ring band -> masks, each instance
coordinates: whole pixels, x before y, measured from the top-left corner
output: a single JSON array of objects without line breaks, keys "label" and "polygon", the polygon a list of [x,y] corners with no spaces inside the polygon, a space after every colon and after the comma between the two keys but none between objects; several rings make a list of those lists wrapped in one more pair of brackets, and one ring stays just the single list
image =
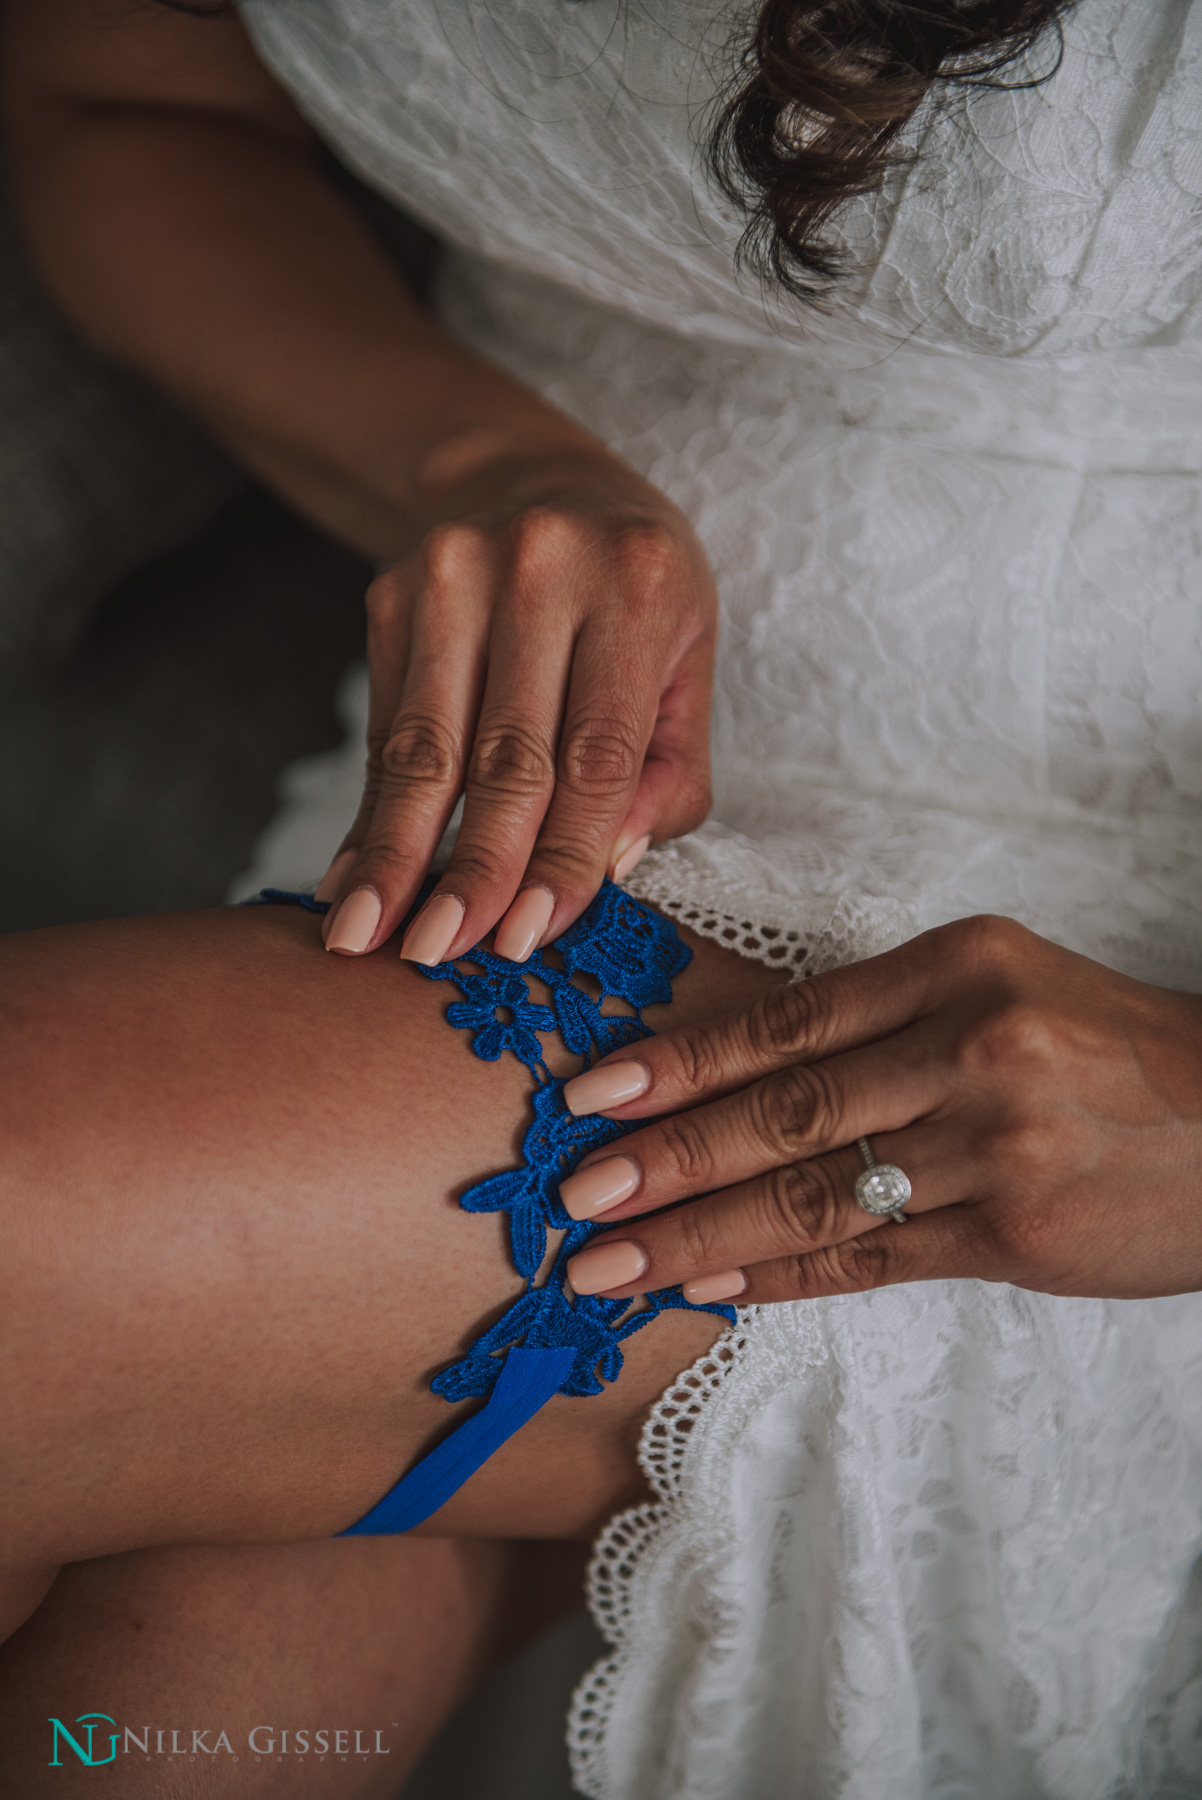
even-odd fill
[{"label": "ring band", "polygon": [[909,1179],[900,1168],[893,1164],[879,1163],[866,1137],[861,1137],[856,1142],[865,1163],[865,1171],[856,1179],[855,1192],[858,1203],[869,1214],[880,1217],[890,1216],[899,1224],[906,1221],[904,1206],[912,1198],[912,1188]]}]

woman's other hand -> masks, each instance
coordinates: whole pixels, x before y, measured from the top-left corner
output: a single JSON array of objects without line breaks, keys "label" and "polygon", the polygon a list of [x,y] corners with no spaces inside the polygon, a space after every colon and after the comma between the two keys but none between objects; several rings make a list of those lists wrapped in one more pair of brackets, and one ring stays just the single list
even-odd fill
[{"label": "woman's other hand", "polygon": [[704,553],[683,515],[633,471],[582,433],[579,442],[482,457],[470,438],[433,453],[423,483],[433,521],[416,551],[377,579],[368,595],[371,694],[366,788],[358,815],[318,892],[335,904],[326,922],[326,947],[352,954],[372,949],[394,930],[417,893],[458,798],[464,796],[463,818],[451,862],[403,941],[402,956],[434,963],[473,945],[500,920],[495,948],[518,962],[566,928],[592,899],[606,873],[627,874],[651,841],[676,836],[701,822],[709,806],[709,718],[717,600]]},{"label": "woman's other hand", "polygon": [[94,0],[12,0],[0,10],[7,152],[29,245],[56,300],[95,342],[177,396],[268,483],[328,529],[392,569],[370,591],[371,734],[369,779],[361,812],[321,892],[339,904],[327,927],[329,947],[355,953],[382,943],[411,905],[460,791],[466,812],[455,858],[405,950],[425,962],[475,942],[509,911],[498,948],[515,958],[566,927],[591,899],[607,869],[628,869],[643,840],[674,835],[700,822],[708,806],[708,725],[716,598],[703,551],[678,509],[571,418],[449,336],[424,312],[331,175],[311,129],[257,58],[234,9],[204,16],[162,6],[97,6]]},{"label": "woman's other hand", "polygon": [[[981,916],[938,928],[885,955],[767,993],[745,1012],[619,1051],[566,1089],[573,1110],[629,1119],[671,1113],[592,1158],[562,1188],[570,1212],[616,1225],[605,1241],[582,1252],[569,1267],[576,1291],[626,1295],[681,1282],[693,1301],[739,1296],[748,1302],[811,1298],[930,1278],[975,1277],[1058,1294],[1141,1298],[1202,1289],[1202,998],[1144,985],[1050,943],[1009,920]],[[855,1200],[864,1136],[879,1160],[902,1168],[914,1189],[904,1223],[872,1217]]]}]

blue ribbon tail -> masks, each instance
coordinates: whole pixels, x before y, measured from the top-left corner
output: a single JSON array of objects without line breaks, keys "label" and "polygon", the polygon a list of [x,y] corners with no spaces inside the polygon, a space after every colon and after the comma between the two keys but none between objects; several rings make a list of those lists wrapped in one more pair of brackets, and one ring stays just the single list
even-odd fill
[{"label": "blue ribbon tail", "polygon": [[544,1406],[566,1380],[577,1354],[577,1346],[563,1345],[545,1349],[510,1348],[488,1403],[411,1469],[365,1516],[337,1536],[393,1535],[405,1532],[431,1516],[504,1443]]}]

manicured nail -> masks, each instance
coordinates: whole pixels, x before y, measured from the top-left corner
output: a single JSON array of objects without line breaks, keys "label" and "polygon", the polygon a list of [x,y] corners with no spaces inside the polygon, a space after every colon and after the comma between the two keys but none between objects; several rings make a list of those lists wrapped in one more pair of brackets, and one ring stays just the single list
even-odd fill
[{"label": "manicured nail", "polygon": [[568,1262],[566,1271],[570,1285],[578,1295],[596,1294],[637,1281],[648,1267],[648,1256],[638,1245],[629,1241],[596,1245],[581,1252]]},{"label": "manicured nail", "polygon": [[631,1060],[622,1061],[590,1070],[568,1081],[563,1090],[564,1101],[575,1116],[583,1116],[605,1111],[644,1094],[652,1083],[649,1070],[639,1062]]},{"label": "manicured nail", "polygon": [[651,845],[651,836],[645,835],[634,842],[617,856],[612,869],[612,879],[619,884],[632,872]]},{"label": "manicured nail", "polygon": [[463,902],[454,896],[445,894],[434,897],[422,911],[406,933],[400,953],[402,959],[414,961],[427,966],[435,965],[444,960],[448,949],[462,926],[465,910]]},{"label": "manicured nail", "polygon": [[683,1284],[682,1291],[685,1299],[691,1304],[699,1305],[732,1298],[744,1292],[747,1286],[747,1280],[742,1270],[733,1269],[697,1278]]},{"label": "manicured nail", "polygon": [[348,849],[341,852],[335,857],[314,893],[314,899],[320,902],[328,902],[334,898],[342,878],[356,858],[357,852],[353,849]]},{"label": "manicured nail", "polygon": [[532,886],[520,892],[496,929],[493,948],[498,956],[519,963],[525,963],[548,927],[555,903],[554,897],[546,887]]},{"label": "manicured nail", "polygon": [[366,951],[380,920],[383,905],[378,895],[367,889],[356,889],[344,900],[338,910],[326,940],[326,950],[340,953],[356,955]]},{"label": "manicured nail", "polygon": [[614,1156],[598,1162],[567,1177],[560,1187],[560,1198],[569,1216],[576,1220],[585,1220],[608,1210],[632,1194],[638,1187],[641,1173],[639,1167],[628,1157]]}]

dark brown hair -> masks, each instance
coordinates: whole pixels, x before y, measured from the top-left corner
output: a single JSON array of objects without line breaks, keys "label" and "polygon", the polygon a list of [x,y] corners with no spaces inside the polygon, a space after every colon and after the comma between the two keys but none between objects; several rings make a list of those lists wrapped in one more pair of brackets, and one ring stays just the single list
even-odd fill
[{"label": "dark brown hair", "polygon": [[[823,235],[838,205],[854,196],[876,190],[899,157],[897,138],[929,93],[954,86],[1030,86],[1056,72],[1061,55],[1060,24],[1069,0],[766,0],[709,141],[709,163],[721,187],[749,216],[739,258],[802,299],[818,299],[843,270],[843,258]],[[1008,79],[1002,74],[1047,31],[1052,35],[1052,56],[1041,74]]]},{"label": "dark brown hair", "polygon": [[[721,188],[749,218],[739,249],[740,260],[800,299],[818,300],[843,271],[843,258],[823,234],[842,201],[876,190],[899,159],[898,136],[931,92],[975,86],[1030,86],[1056,72],[1060,53],[1059,24],[1074,0],[763,0],[753,34],[738,53],[738,67],[709,139],[707,160]],[[1052,58],[1041,74],[1007,78],[1005,72],[1047,32],[1052,36]],[[176,10],[201,14],[231,11],[239,0],[159,0]]]}]

